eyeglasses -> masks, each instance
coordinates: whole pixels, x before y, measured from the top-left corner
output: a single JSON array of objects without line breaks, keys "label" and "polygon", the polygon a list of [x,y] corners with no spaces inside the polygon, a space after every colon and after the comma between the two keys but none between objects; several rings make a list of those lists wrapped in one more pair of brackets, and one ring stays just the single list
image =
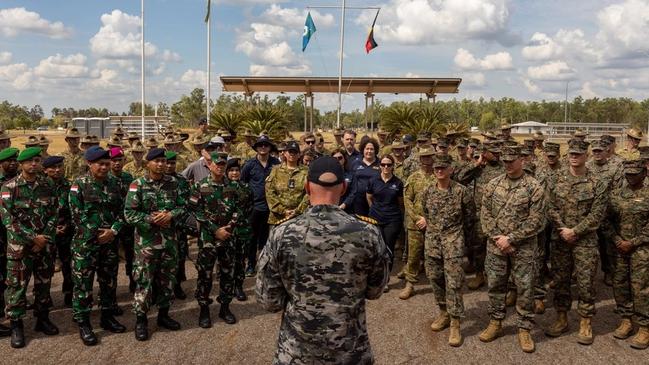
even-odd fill
[{"label": "eyeglasses", "polygon": [[310,145],[315,144],[315,141],[313,140],[308,140],[310,141],[305,141],[306,144]]},{"label": "eyeglasses", "polygon": [[338,156],[332,156],[338,160],[344,160],[344,156],[340,155],[336,155]]},{"label": "eyeglasses", "polygon": [[391,167],[394,165],[391,163],[381,163],[380,166],[383,167]]}]

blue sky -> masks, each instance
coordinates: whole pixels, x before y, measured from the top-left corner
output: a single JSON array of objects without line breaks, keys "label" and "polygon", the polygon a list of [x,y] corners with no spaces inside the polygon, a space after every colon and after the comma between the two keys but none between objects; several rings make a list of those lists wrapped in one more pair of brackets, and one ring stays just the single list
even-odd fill
[{"label": "blue sky", "polygon": [[[374,35],[380,46],[369,55],[364,53],[364,42],[374,14],[370,11],[348,10],[346,23],[345,76],[426,77],[462,77],[460,94],[441,98],[511,97],[528,100],[562,100],[568,82],[570,97],[629,97],[640,99],[649,97],[649,43],[646,38],[649,22],[649,0],[585,1],[570,0],[520,1],[498,0],[347,0],[349,6],[378,5],[382,7]],[[104,106],[115,111],[124,111],[131,101],[139,100],[139,24],[140,2],[133,0],[64,0],[3,0],[0,4],[0,98],[24,105],[41,104],[47,112],[53,107],[77,107]],[[212,92],[215,97],[220,93],[219,75],[317,76],[336,76],[340,14],[338,10],[320,10],[311,12],[318,30],[305,53],[301,53],[301,37],[307,5],[340,5],[340,0],[279,1],[265,0],[214,0],[212,7]],[[146,0],[147,84],[147,102],[173,102],[196,87],[204,87],[206,62],[205,0]],[[315,106],[326,110],[335,108],[336,95],[318,95]],[[345,96],[345,110],[361,107],[363,100],[358,96]],[[379,95],[381,100],[417,100],[419,95]]]}]

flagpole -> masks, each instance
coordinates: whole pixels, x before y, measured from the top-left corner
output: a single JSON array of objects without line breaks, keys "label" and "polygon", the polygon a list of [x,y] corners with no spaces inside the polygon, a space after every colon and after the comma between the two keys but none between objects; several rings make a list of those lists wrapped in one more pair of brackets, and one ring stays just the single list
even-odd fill
[{"label": "flagpole", "polygon": [[346,1],[342,0],[341,14],[342,12],[341,21],[340,48],[339,55],[339,69],[338,92],[337,120],[337,128],[340,128],[341,109],[342,99],[342,85],[343,63],[344,41],[345,19]]},{"label": "flagpole", "polygon": [[[211,90],[211,13],[208,9],[207,28],[207,78],[206,93],[207,99],[206,101],[207,125],[210,126],[210,112]],[[208,7],[211,8],[211,1],[208,0]]]},{"label": "flagpole", "polygon": [[141,125],[142,141],[144,141],[145,135],[145,42],[144,15],[145,17],[144,8],[144,0],[141,0]]}]

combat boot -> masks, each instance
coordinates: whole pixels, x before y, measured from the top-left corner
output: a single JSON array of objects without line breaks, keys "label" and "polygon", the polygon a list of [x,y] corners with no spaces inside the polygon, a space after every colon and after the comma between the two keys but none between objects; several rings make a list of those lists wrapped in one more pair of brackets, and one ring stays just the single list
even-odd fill
[{"label": "combat boot", "polygon": [[235,324],[236,322],[236,318],[233,314],[229,309],[229,304],[227,303],[222,303],[220,307],[219,313],[218,316],[224,320],[227,324]]},{"label": "combat boot", "polygon": [[484,272],[477,272],[474,277],[467,282],[467,287],[471,290],[476,290],[483,286],[485,282]]},{"label": "combat boot", "polygon": [[59,334],[58,328],[50,321],[49,317],[49,313],[47,311],[37,314],[37,321],[34,330],[40,332],[44,333],[46,335],[51,336]]},{"label": "combat boot", "polygon": [[526,353],[533,353],[535,350],[535,344],[532,338],[529,330],[525,329],[519,329],[518,338],[521,349]]},{"label": "combat boot", "polygon": [[81,339],[84,345],[89,346],[93,346],[97,344],[98,340],[96,336],[90,323],[89,319],[84,319],[83,321],[78,323],[80,339]]},{"label": "combat boot", "polygon": [[502,324],[500,320],[491,319],[488,326],[479,336],[479,340],[483,342],[489,342],[493,341],[499,337],[502,333]]},{"label": "combat boot", "polygon": [[185,293],[182,288],[180,283],[177,283],[174,287],[174,294],[175,298],[181,300],[185,300],[187,297]]},{"label": "combat boot", "polygon": [[450,318],[449,314],[445,311],[441,311],[440,315],[433,321],[431,325],[431,329],[436,332],[442,331],[450,325]]},{"label": "combat boot", "polygon": [[108,310],[103,310],[101,314],[100,325],[103,329],[107,330],[113,333],[122,333],[126,331],[126,327],[119,323],[114,317],[112,311]]},{"label": "combat boot", "polygon": [[199,324],[200,328],[208,328],[212,327],[212,324],[210,314],[209,306],[207,305],[200,305]]},{"label": "combat boot", "polygon": [[10,344],[12,348],[21,348],[25,346],[25,341],[24,332],[23,321],[19,319],[20,320],[11,320],[11,339]]},{"label": "combat boot", "polygon": [[403,300],[405,300],[411,297],[414,293],[414,285],[410,282],[406,282],[406,286],[404,288],[400,293],[398,297]]},{"label": "combat boot", "polygon": [[506,298],[505,303],[506,307],[511,307],[515,305],[517,300],[517,292],[514,290],[509,290],[506,296]]},{"label": "combat boot", "polygon": [[563,311],[559,311],[557,314],[557,318],[553,324],[545,332],[546,336],[553,337],[558,337],[565,333],[569,330],[568,325],[567,316],[567,312]]},{"label": "combat boot", "polygon": [[579,332],[577,336],[577,343],[584,345],[590,345],[594,342],[591,323],[591,318],[582,317],[580,323],[580,327]]},{"label": "combat boot", "polygon": [[449,338],[448,342],[450,346],[454,347],[458,347],[462,345],[463,339],[463,338],[460,332],[460,319],[458,318],[452,318],[450,321],[450,325]]},{"label": "combat boot", "polygon": [[631,335],[633,331],[633,326],[630,318],[623,318],[619,325],[615,331],[613,336],[617,339],[626,339],[631,336]]},{"label": "combat boot", "polygon": [[544,301],[539,299],[535,299],[534,304],[534,313],[537,314],[543,314],[545,311],[545,306]]},{"label": "combat boot", "polygon": [[147,341],[149,337],[148,330],[148,320],[146,315],[137,315],[135,329],[135,336],[136,340],[141,341]]},{"label": "combat boot", "polygon": [[238,301],[245,301],[247,300],[247,296],[245,292],[241,286],[237,286],[235,289],[235,296]]},{"label": "combat boot", "polygon": [[638,333],[635,335],[631,341],[631,345],[630,346],[635,349],[639,349],[643,350],[648,348],[649,346],[649,327],[645,326],[640,326]]},{"label": "combat boot", "polygon": [[170,308],[159,308],[158,313],[157,321],[157,325],[172,331],[178,331],[181,327],[179,323],[171,318],[168,313]]}]

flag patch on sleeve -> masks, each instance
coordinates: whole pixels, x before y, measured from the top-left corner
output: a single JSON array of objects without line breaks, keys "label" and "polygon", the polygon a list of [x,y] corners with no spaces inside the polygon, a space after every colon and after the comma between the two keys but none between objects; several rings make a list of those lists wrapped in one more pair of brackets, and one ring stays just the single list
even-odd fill
[{"label": "flag patch on sleeve", "polygon": [[7,191],[1,193],[1,198],[3,199],[7,199],[11,198],[11,193]]},{"label": "flag patch on sleeve", "polygon": [[71,186],[70,191],[77,193],[79,190],[79,186],[75,184],[76,185],[73,185]]},{"label": "flag patch on sleeve", "polygon": [[130,184],[129,188],[129,192],[137,192],[138,189],[138,185],[134,183]]}]

